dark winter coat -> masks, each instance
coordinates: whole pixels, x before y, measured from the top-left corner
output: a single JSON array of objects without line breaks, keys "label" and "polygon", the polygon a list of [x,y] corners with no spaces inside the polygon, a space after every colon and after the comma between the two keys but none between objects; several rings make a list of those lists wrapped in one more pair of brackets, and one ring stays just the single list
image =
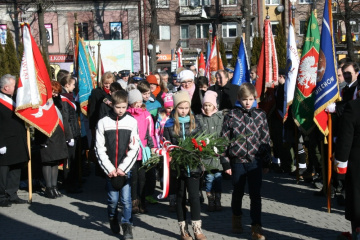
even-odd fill
[{"label": "dark winter coat", "polygon": [[[165,123],[164,129],[164,133],[163,134],[164,138],[172,143],[172,144],[177,145],[179,144],[179,140],[183,137],[183,133],[182,125],[180,122],[180,135],[177,135],[174,131],[174,120],[175,119],[171,118]],[[185,137],[192,137],[201,132],[201,128],[199,123],[196,119],[195,122],[195,129],[190,132],[190,123],[185,123],[184,125],[185,131]],[[204,169],[198,168],[194,169],[190,169],[190,176],[193,177],[200,177]],[[184,169],[181,170],[183,178],[184,177],[188,177],[187,171]]]},{"label": "dark winter coat", "polygon": [[[204,114],[200,114],[196,115],[196,119],[198,120],[201,130],[200,129],[201,133],[210,134],[216,133],[215,137],[219,137],[221,132],[224,118],[223,112],[219,111],[210,116],[208,116]],[[213,159],[203,159],[203,162],[207,165],[213,169],[217,169],[222,170],[222,165],[220,164],[220,160],[217,158]]]},{"label": "dark winter coat", "polygon": [[91,129],[95,129],[98,121],[100,120],[99,115],[100,107],[103,102],[103,100],[107,95],[105,91],[99,87],[97,88],[92,90],[91,94],[88,101],[88,108],[89,128]]},{"label": "dark winter coat", "polygon": [[[5,154],[0,154],[0,166],[7,166],[28,161],[29,157],[27,145],[25,124],[14,112],[15,104],[9,95],[4,94],[0,91],[0,148],[4,147],[8,148]],[[6,103],[4,99],[6,99],[8,103]]]},{"label": "dark winter coat", "polygon": [[80,129],[79,121],[78,120],[77,107],[75,102],[72,96],[72,94],[67,93],[65,89],[63,89],[61,94],[62,104],[62,109],[63,121],[67,121],[69,125],[71,131],[71,135],[67,135],[65,136],[67,141],[71,139],[75,139],[79,138],[81,134]]},{"label": "dark winter coat", "polygon": [[[269,130],[266,115],[266,114],[263,110],[254,108],[247,110],[241,107],[237,107],[232,110],[225,116],[221,136],[233,140],[229,145],[227,149],[221,158],[221,162],[223,165],[224,170],[230,169],[230,162],[239,163],[245,163],[254,161],[255,159],[265,164],[264,167],[267,167],[271,163],[270,140]],[[240,139],[241,135],[245,138]]]},{"label": "dark winter coat", "polygon": [[218,94],[217,101],[219,107],[217,108],[220,110],[229,109],[233,109],[237,100],[237,94],[239,86],[232,84],[229,79],[226,85],[222,87],[216,84],[212,86],[208,89],[214,91]]},{"label": "dark winter coat", "polygon": [[342,101],[338,102],[336,102],[336,112],[338,116],[341,116],[344,110],[346,103],[352,100],[354,95],[355,90],[356,91],[358,84],[358,80],[357,80],[349,87],[350,86],[346,86],[343,88],[342,97]]},{"label": "dark winter coat", "polygon": [[346,195],[345,217],[352,222],[356,226],[360,226],[360,162],[360,99],[348,102],[345,108],[342,116],[340,120],[341,132],[340,130],[336,144],[335,157],[337,162],[348,162],[346,176],[345,175],[346,183],[345,187]]}]

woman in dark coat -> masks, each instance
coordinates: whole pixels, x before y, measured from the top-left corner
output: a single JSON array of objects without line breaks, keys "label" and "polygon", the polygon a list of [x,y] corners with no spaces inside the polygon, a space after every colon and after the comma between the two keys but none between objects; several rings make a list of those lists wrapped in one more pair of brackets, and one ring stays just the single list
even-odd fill
[{"label": "woman in dark coat", "polygon": [[[57,187],[58,171],[58,167],[60,160],[68,158],[68,151],[65,138],[65,134],[61,126],[59,124],[50,138],[40,132],[36,131],[35,137],[37,142],[42,146],[40,152],[43,168],[42,166],[43,176],[45,181],[46,187],[44,195],[48,198],[54,199],[54,198],[62,196]],[[55,106],[61,111],[62,107],[61,99],[59,94],[62,89],[60,84],[56,81],[52,81],[53,98]],[[62,120],[65,132],[70,131],[68,123]]]},{"label": "woman in dark coat", "polygon": [[360,99],[350,101],[346,106],[344,112],[340,120],[341,131],[339,131],[339,135],[337,141],[336,140],[335,164],[336,171],[340,174],[346,173],[345,179],[346,183],[345,188],[346,197],[345,218],[351,222],[351,224],[353,235],[353,239],[358,239],[359,236],[356,237],[356,228],[360,228],[360,157]]}]

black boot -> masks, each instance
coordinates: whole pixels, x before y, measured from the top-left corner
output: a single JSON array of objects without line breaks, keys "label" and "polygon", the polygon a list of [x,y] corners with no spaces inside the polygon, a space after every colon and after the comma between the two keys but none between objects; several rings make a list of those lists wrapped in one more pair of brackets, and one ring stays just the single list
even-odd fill
[{"label": "black boot", "polygon": [[51,199],[55,199],[56,197],[55,193],[53,189],[54,188],[46,187],[45,190],[44,196]]},{"label": "black boot", "polygon": [[123,223],[125,224],[121,224],[123,231],[123,236],[125,240],[129,239],[133,239],[132,229],[132,225],[128,223]]},{"label": "black boot", "polygon": [[55,194],[57,198],[62,197],[63,196],[59,190],[58,189],[56,185],[54,188],[53,186],[53,191]]},{"label": "black boot", "polygon": [[118,234],[120,232],[120,228],[118,220],[116,217],[112,217],[114,218],[109,218],[110,226],[111,229],[114,234]]}]

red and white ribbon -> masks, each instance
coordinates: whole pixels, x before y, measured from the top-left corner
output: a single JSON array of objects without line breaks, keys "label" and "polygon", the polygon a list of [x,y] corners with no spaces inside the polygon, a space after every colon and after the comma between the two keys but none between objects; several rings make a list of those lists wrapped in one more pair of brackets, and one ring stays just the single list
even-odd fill
[{"label": "red and white ribbon", "polygon": [[163,142],[163,146],[164,147],[155,149],[155,153],[160,156],[163,156],[163,192],[156,197],[159,199],[163,199],[167,197],[169,192],[170,176],[170,156],[169,154],[171,150],[175,148],[179,148],[179,146],[173,145],[172,146],[170,141],[165,141]]}]

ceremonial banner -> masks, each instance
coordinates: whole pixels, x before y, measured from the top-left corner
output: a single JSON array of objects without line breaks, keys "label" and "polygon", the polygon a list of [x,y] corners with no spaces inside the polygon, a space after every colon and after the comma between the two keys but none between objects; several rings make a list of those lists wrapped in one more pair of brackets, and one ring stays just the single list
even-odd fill
[{"label": "ceremonial banner", "polygon": [[233,76],[232,84],[241,86],[241,84],[246,82],[250,82],[250,71],[247,53],[246,48],[243,37],[241,37],[241,39],[238,54],[236,63]]},{"label": "ceremonial banner", "polygon": [[339,89],[337,81],[337,74],[336,69],[334,45],[331,27],[329,19],[329,14],[328,3],[326,0],[325,2],[320,45],[320,50],[318,67],[317,80],[315,92],[315,99],[314,108],[315,112],[314,116],[314,120],[316,124],[319,128],[322,133],[326,136],[329,132],[328,125],[328,115],[325,111],[326,107],[340,98],[339,93]]},{"label": "ceremonial banner", "polygon": [[91,57],[91,48],[90,50],[89,45],[85,45],[87,46],[85,48],[87,52],[86,53],[88,57],[89,61],[90,70],[92,81],[93,88],[96,88],[97,86],[97,76],[96,65],[94,61],[94,59],[95,58]]},{"label": "ceremonial banner", "polygon": [[179,68],[183,66],[182,63],[182,53],[183,51],[181,47],[180,46],[176,53],[177,55],[177,59],[178,57],[177,62],[177,68]]},{"label": "ceremonial banner", "polygon": [[289,29],[288,39],[287,50],[287,57],[286,72],[287,72],[285,81],[284,92],[283,116],[283,121],[285,122],[288,116],[288,111],[289,107],[292,103],[294,98],[294,94],[296,82],[299,66],[299,58],[295,40],[294,28],[293,28],[292,24],[290,24]]},{"label": "ceremonial banner", "polygon": [[82,39],[78,41],[78,50],[79,48],[78,57],[78,73],[79,89],[79,93],[80,107],[81,111],[84,115],[88,115],[87,114],[88,99],[90,95],[93,88],[93,83],[90,71],[91,68],[89,62],[89,57],[86,52],[85,49],[85,45]]},{"label": "ceremonial banner", "polygon": [[262,47],[258,64],[257,69],[258,78],[256,81],[255,86],[257,93],[257,97],[259,100],[259,108],[263,109],[267,113],[268,117],[274,109],[275,105],[274,82],[278,81],[278,68],[277,55],[273,36],[271,27],[270,20],[266,19],[264,21],[264,37]]},{"label": "ceremonial banner", "polygon": [[28,23],[21,26],[23,31],[23,37],[24,51],[21,64],[20,75],[17,92],[15,113],[22,119],[49,137],[50,137],[59,123],[62,127],[58,114],[52,98],[52,89],[50,79],[41,53],[37,45],[30,32]]},{"label": "ceremonial banner", "polygon": [[320,34],[317,21],[312,11],[308,24],[308,26],[302,53],[298,75],[296,82],[295,94],[292,106],[292,111],[294,120],[297,125],[303,133],[308,134],[312,130],[315,125],[313,120],[314,114],[314,100],[315,96],[313,93],[315,89],[316,85],[316,81],[318,66],[320,43]]},{"label": "ceremonial banner", "polygon": [[209,69],[210,73],[213,72],[215,72],[219,70],[223,70],[224,69],[219,51],[217,38],[215,35],[214,40],[212,46],[212,48],[210,54],[210,60]]},{"label": "ceremonial banner", "polygon": [[199,76],[205,76],[205,67],[206,69],[205,63],[204,56],[202,52],[201,52],[199,57],[198,66],[198,70]]},{"label": "ceremonial banner", "polygon": [[266,19],[264,21],[264,37],[262,45],[259,61],[257,67],[257,72],[258,78],[255,85],[257,93],[257,97],[262,100],[266,85],[273,86],[273,83],[278,80],[278,68],[277,55],[273,36],[271,27],[270,20]]}]

